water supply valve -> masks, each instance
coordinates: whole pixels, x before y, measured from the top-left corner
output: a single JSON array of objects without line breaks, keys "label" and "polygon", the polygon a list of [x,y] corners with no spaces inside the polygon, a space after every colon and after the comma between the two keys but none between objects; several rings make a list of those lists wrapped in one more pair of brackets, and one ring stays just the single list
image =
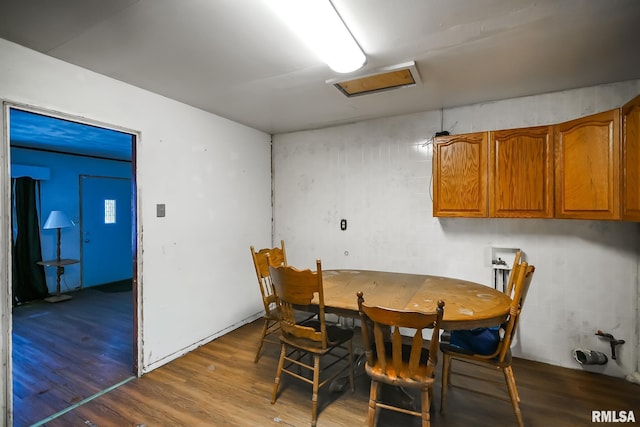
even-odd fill
[{"label": "water supply valve", "polygon": [[614,338],[612,334],[606,333],[600,330],[596,330],[598,331],[594,334],[601,337],[609,341],[611,348],[611,355],[612,359],[616,359],[615,347],[618,345],[624,344],[626,340],[619,340]]}]

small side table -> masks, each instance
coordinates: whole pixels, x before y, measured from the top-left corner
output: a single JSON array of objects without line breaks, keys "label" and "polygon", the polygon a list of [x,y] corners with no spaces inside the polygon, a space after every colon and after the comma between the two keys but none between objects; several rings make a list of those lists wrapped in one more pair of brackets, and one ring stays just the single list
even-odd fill
[{"label": "small side table", "polygon": [[53,303],[59,302],[72,299],[71,295],[61,294],[61,288],[60,284],[61,280],[61,275],[64,274],[64,267],[68,265],[79,263],[79,260],[73,259],[57,259],[55,260],[39,261],[36,263],[45,266],[53,266],[57,267],[56,272],[57,277],[56,282],[56,295],[45,298],[45,301]]}]

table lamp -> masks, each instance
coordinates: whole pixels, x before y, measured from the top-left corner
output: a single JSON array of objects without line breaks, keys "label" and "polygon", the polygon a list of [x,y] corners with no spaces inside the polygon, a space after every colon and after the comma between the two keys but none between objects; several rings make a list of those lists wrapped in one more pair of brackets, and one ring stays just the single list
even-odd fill
[{"label": "table lamp", "polygon": [[73,224],[66,214],[64,212],[56,210],[50,211],[50,213],[42,229],[56,229],[57,233],[56,256],[56,260],[60,262],[61,256],[60,257],[61,236],[61,228],[65,228],[73,226]]},{"label": "table lamp", "polygon": [[73,223],[63,211],[53,210],[50,213],[42,229],[56,229],[57,238],[56,245],[56,259],[52,261],[43,261],[39,263],[46,266],[56,266],[57,268],[56,295],[45,299],[47,302],[58,302],[71,299],[71,296],[67,295],[61,295],[60,290],[60,279],[62,274],[64,274],[64,266],[78,262],[75,260],[69,260],[61,259],[61,229],[73,226]]}]

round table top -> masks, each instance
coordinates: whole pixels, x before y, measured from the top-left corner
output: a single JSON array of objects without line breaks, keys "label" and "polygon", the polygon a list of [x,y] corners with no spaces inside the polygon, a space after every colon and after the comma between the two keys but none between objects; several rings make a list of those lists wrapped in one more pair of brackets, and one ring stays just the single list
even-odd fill
[{"label": "round table top", "polygon": [[443,329],[467,329],[477,327],[498,325],[506,319],[512,299],[502,292],[481,284],[453,278],[426,275],[362,270],[324,270],[323,275],[323,283],[325,307],[327,311],[334,311],[354,315],[358,312],[356,292],[362,291],[367,304],[402,310],[430,312],[435,311],[438,300],[444,300],[445,304],[442,325]]}]

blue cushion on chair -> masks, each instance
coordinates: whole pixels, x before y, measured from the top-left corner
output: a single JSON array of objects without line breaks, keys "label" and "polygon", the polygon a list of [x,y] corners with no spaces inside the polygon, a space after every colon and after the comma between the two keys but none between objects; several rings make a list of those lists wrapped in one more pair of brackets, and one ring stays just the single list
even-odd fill
[{"label": "blue cushion on chair", "polygon": [[478,328],[470,330],[455,330],[451,332],[450,346],[457,347],[472,352],[476,354],[487,355],[491,354],[495,352],[500,341],[499,326],[486,328]]}]

